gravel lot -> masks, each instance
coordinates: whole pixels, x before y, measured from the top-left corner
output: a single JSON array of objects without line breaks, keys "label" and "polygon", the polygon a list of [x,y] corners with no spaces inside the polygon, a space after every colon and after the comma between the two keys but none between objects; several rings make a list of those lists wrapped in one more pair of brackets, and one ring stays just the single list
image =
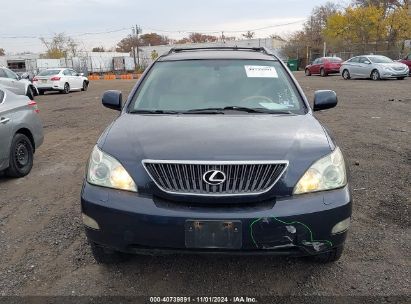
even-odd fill
[{"label": "gravel lot", "polygon": [[80,214],[79,196],[86,161],[92,148],[102,131],[117,114],[101,106],[100,97],[105,89],[121,89],[126,96],[136,81],[120,80],[92,82],[87,92],[75,92],[65,95],[51,93],[37,98],[45,128],[45,142],[36,153],[34,167],[30,175],[22,179],[9,179],[0,176],[0,295],[7,295],[209,295],[394,295],[410,295],[410,252],[411,236],[409,210],[410,199],[411,127],[411,79],[382,81],[358,80],[344,81],[340,76],[322,77],[305,77],[302,72],[295,73],[310,100],[317,89],[333,89],[340,96],[337,108],[316,114],[333,132],[346,156],[351,171],[354,202],[353,221],[344,255],[338,262],[330,265],[313,264],[301,259],[270,257],[224,257],[172,256],[160,257],[138,256],[123,264],[104,266],[94,263],[83,232]]}]

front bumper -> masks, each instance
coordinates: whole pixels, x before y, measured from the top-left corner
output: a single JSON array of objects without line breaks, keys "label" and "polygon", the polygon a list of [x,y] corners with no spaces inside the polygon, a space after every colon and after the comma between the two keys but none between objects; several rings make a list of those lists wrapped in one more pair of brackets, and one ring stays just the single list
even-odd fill
[{"label": "front bumper", "polygon": [[409,76],[409,72],[408,70],[400,72],[390,71],[383,70],[380,74],[380,76],[382,79],[395,78],[407,77]]},{"label": "front bumper", "polygon": [[[94,186],[84,182],[81,197],[82,212],[96,221],[100,230],[92,229],[86,226],[86,233],[89,240],[96,243],[122,252],[139,253],[205,253],[256,254],[273,254],[304,255],[315,254],[328,251],[333,248],[343,245],[346,237],[346,232],[333,235],[331,231],[335,224],[351,216],[351,197],[348,187],[325,192],[301,195],[253,204],[234,204],[230,207],[230,202],[221,205],[213,204],[210,197],[210,204],[200,205],[166,201],[160,198],[145,196],[139,194]],[[242,244],[240,249],[231,250],[211,249],[190,249],[186,247],[185,232],[187,220],[240,220],[242,225]]]}]

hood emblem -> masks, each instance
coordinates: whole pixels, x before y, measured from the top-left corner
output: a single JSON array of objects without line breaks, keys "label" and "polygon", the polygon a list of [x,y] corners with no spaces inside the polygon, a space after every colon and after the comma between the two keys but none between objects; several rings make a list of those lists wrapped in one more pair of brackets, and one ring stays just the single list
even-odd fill
[{"label": "hood emblem", "polygon": [[203,176],[203,181],[210,185],[219,185],[225,182],[226,181],[226,177],[225,173],[219,170],[210,170],[206,172],[205,172]]}]

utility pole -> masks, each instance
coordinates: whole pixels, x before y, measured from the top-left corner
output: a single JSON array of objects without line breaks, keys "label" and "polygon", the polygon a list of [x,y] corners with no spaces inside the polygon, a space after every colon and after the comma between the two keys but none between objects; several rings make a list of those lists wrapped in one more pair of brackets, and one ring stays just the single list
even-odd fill
[{"label": "utility pole", "polygon": [[135,68],[137,68],[136,54],[134,45],[135,29],[136,28],[132,27],[132,40],[131,38],[132,46],[132,50],[134,61]]},{"label": "utility pole", "polygon": [[[140,66],[139,49],[139,34],[143,33],[142,32],[141,28],[137,25],[136,25],[132,27],[132,48],[134,60],[134,65],[135,63],[136,68]],[[136,55],[137,52],[137,57]]]},{"label": "utility pole", "polygon": [[137,25],[135,25],[136,42],[137,54],[137,64],[138,68],[140,66],[139,49],[139,34],[143,33],[142,32],[141,28]]}]

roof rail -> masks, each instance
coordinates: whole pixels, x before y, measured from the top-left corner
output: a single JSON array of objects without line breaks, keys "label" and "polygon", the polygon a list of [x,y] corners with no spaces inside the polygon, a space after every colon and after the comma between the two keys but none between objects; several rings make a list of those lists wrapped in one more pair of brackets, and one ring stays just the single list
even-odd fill
[{"label": "roof rail", "polygon": [[202,47],[182,48],[171,48],[168,53],[165,53],[168,55],[172,53],[176,53],[186,51],[207,50],[239,50],[250,51],[261,52],[267,55],[273,56],[271,55],[273,55],[267,48],[263,47],[248,47],[228,46],[218,46],[214,47]]}]

